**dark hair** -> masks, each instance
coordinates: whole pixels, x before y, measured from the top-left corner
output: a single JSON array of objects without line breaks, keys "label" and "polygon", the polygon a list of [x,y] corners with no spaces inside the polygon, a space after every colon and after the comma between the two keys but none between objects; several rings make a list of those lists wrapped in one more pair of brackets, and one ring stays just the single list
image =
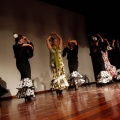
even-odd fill
[{"label": "dark hair", "polygon": [[106,52],[107,50],[107,43],[108,42],[104,41],[105,42],[99,41],[99,46],[103,52]]},{"label": "dark hair", "polygon": [[72,42],[68,42],[68,44],[69,48],[71,43],[74,47],[75,45],[76,44]]},{"label": "dark hair", "polygon": [[55,42],[53,41],[57,38],[51,37],[50,41],[53,42]]},{"label": "dark hair", "polygon": [[18,35],[17,39],[16,37],[15,40],[16,45],[17,44],[23,36],[24,35]]}]

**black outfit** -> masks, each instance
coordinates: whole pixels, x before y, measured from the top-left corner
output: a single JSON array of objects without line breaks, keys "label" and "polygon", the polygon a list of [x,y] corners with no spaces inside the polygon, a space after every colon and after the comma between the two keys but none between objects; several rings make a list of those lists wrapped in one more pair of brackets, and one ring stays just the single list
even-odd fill
[{"label": "black outfit", "polygon": [[96,81],[98,75],[100,72],[101,71],[105,71],[105,66],[103,58],[102,59],[101,47],[97,46],[92,46],[91,49],[91,53],[90,53],[92,60],[94,72],[95,78]]},{"label": "black outfit", "polygon": [[113,65],[118,69],[120,69],[120,49],[116,47],[117,48],[114,48],[108,52],[108,56],[111,64]]},{"label": "black outfit", "polygon": [[75,45],[73,49],[72,50],[69,48],[68,47],[64,48],[62,55],[64,58],[66,55],[67,53],[67,58],[68,62],[69,72],[72,73],[74,71],[78,71],[78,45]]},{"label": "black outfit", "polygon": [[0,97],[9,92],[8,91],[8,90],[3,87],[0,85]]},{"label": "black outfit", "polygon": [[[31,48],[28,46],[22,47],[22,44],[17,44],[13,45],[14,54],[16,59],[16,64],[17,68],[19,71],[21,75],[21,79],[28,78],[32,79],[31,78],[31,71],[30,64],[28,59],[33,56],[33,52],[32,48]],[[32,42],[28,43],[31,44],[33,46]],[[28,55],[31,54],[31,56]]]},{"label": "black outfit", "polygon": [[[15,44],[14,46],[13,44],[14,55],[16,59],[16,64],[17,68],[19,71],[21,75],[21,78],[18,89],[18,92],[16,96],[19,98],[25,98],[25,101],[31,101],[31,97],[32,97],[36,96],[34,94],[34,87],[33,83],[31,79],[31,69],[30,64],[28,59],[32,57],[33,55],[33,50],[30,46],[26,46],[22,47],[23,44]],[[33,46],[32,42],[28,43],[26,43],[31,45]]]}]

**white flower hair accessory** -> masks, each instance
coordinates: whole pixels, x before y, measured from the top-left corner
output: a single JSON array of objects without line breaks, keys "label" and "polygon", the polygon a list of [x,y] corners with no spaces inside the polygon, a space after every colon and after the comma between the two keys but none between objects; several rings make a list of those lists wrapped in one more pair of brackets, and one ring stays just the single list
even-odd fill
[{"label": "white flower hair accessory", "polygon": [[92,35],[92,39],[96,41],[97,41],[97,37],[93,36]]},{"label": "white flower hair accessory", "polygon": [[18,34],[14,33],[13,36],[15,38],[19,37],[18,36]]}]

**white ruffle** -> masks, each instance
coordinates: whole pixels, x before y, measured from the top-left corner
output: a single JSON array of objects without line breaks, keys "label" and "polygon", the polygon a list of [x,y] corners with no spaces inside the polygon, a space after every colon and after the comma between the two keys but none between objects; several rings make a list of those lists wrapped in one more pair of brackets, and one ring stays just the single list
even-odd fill
[{"label": "white ruffle", "polygon": [[23,79],[22,79],[19,84],[19,87],[17,88],[29,87],[33,87],[33,83],[31,79],[27,78]]},{"label": "white ruffle", "polygon": [[15,95],[19,98],[23,98],[27,96],[35,97],[35,93],[33,81],[32,80],[28,78],[25,78],[21,80],[20,81],[19,85],[17,89],[18,89],[17,95]]},{"label": "white ruffle", "polygon": [[101,71],[97,77],[97,83],[108,83],[112,81],[112,76],[106,71]]},{"label": "white ruffle", "polygon": [[70,86],[78,85],[79,86],[85,83],[85,81],[84,76],[77,72],[78,71],[73,71],[70,75],[68,79],[68,82]]}]

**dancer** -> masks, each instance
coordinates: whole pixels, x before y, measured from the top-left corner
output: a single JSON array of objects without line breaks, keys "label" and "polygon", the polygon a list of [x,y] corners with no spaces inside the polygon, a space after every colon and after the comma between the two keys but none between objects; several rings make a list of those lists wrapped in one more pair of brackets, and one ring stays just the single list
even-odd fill
[{"label": "dancer", "polygon": [[34,47],[32,42],[24,36],[22,35],[20,35],[14,34],[15,42],[14,46],[13,44],[14,56],[16,60],[16,66],[19,72],[20,72],[21,78],[19,85],[17,95],[15,95],[19,98],[24,98],[26,102],[27,101],[31,101],[32,100],[31,97],[35,97],[34,91],[34,87],[33,83],[31,79],[31,69],[29,61],[29,57],[30,59],[33,55]]},{"label": "dancer", "polygon": [[98,77],[98,76],[101,71],[105,71],[105,66],[104,61],[102,57],[101,48],[101,42],[98,36],[98,34],[95,34],[92,38],[91,44],[90,49],[91,47],[90,52],[90,53],[92,60],[94,72],[95,78],[96,83],[98,80],[97,81]]},{"label": "dancer", "polygon": [[67,41],[68,47],[65,42],[64,47],[62,55],[64,58],[67,54],[68,65],[70,74],[71,73],[74,71],[78,71],[78,44],[76,40],[71,40],[70,37]]},{"label": "dancer", "polygon": [[[114,38],[112,41],[112,45],[111,45],[113,49],[111,51],[111,55],[110,53],[111,57],[111,61],[112,65],[116,66],[117,71],[116,69],[116,71],[117,75],[116,80],[120,80],[120,40],[118,39],[115,40]],[[108,55],[109,55],[109,54],[108,53]]]},{"label": "dancer", "polygon": [[69,37],[66,44],[66,42],[64,43],[64,47],[62,55],[63,57],[67,56],[68,64],[69,71],[70,75],[68,79],[69,85],[71,86],[75,86],[75,90],[78,90],[78,86],[79,86],[85,82],[85,80],[81,78],[83,78],[83,76],[78,73],[78,44],[76,40],[71,40]]},{"label": "dancer", "polygon": [[[62,38],[55,32],[51,32],[50,37],[49,35],[46,41],[47,46],[51,54],[51,66],[53,74],[53,77],[51,83],[51,89],[56,90],[57,95],[62,94],[62,90],[68,88],[69,85],[68,84],[65,74],[64,65],[61,53],[62,47]],[[59,42],[58,40],[59,38]]]},{"label": "dancer", "polygon": [[111,48],[109,43],[107,39],[103,38],[102,38],[100,34],[96,34],[99,40],[100,44],[100,49],[104,63],[105,69],[105,71],[101,71],[97,77],[97,83],[106,83],[113,82],[113,79],[116,79],[116,74],[117,76],[116,71],[116,67],[112,65],[111,64],[108,57],[108,50],[109,50],[113,49]]},{"label": "dancer", "polygon": [[118,38],[117,40],[113,39],[112,41],[112,45],[111,45],[113,49],[112,50],[111,57],[112,55],[112,63],[111,64],[117,67],[116,68],[116,69],[120,69],[120,40]]},{"label": "dancer", "polygon": [[[110,44],[108,40],[104,38],[103,39],[99,33],[98,35],[99,37],[102,42],[101,49],[102,56],[104,61],[106,71],[111,75],[113,79],[115,79],[117,75],[116,72],[116,66],[112,65],[109,60],[108,55],[108,50],[111,50],[107,48],[110,47]],[[111,49],[112,49],[112,48],[111,47]]]}]

